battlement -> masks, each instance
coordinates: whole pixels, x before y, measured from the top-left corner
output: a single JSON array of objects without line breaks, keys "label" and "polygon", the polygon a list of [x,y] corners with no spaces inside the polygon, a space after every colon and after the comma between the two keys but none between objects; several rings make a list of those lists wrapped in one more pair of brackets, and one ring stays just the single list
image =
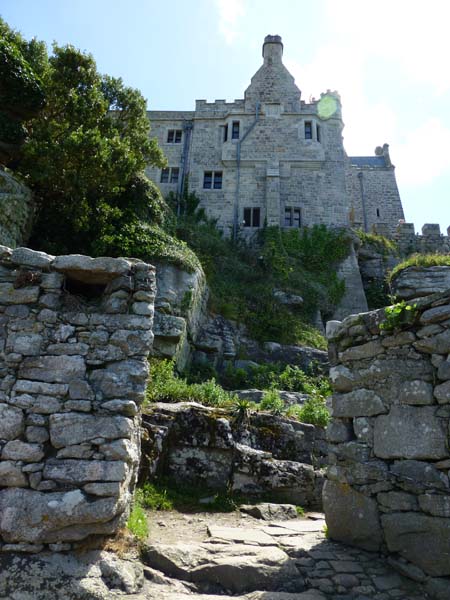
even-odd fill
[{"label": "battlement", "polygon": [[198,114],[204,114],[213,115],[218,113],[223,114],[234,111],[244,111],[244,99],[236,99],[232,102],[228,102],[222,99],[217,99],[213,102],[209,102],[204,99],[197,99],[195,105],[195,112]]},{"label": "battlement", "polygon": [[415,252],[422,253],[435,253],[444,254],[450,252],[450,226],[447,227],[446,234],[441,234],[440,224],[424,224],[421,229],[421,234],[415,232],[415,227],[413,223],[399,222],[396,229],[396,233],[392,236],[389,235],[388,226],[384,224],[378,224],[374,227],[374,231],[378,234],[393,238],[396,242],[402,255],[410,254]]}]

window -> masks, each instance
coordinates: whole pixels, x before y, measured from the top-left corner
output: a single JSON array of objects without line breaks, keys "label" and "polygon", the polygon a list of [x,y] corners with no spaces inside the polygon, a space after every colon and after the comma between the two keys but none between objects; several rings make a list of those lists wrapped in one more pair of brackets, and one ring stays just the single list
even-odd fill
[{"label": "window", "polygon": [[378,208],[376,210],[377,216],[379,219],[380,215],[380,209]]},{"label": "window", "polygon": [[301,223],[301,209],[299,208],[285,207],[284,226],[287,227],[300,227]]},{"label": "window", "polygon": [[227,142],[228,138],[228,124],[223,127],[223,142]]},{"label": "window", "polygon": [[222,175],[223,175],[222,171],[205,171],[204,174],[203,189],[222,189]]},{"label": "window", "polygon": [[170,182],[171,183],[176,183],[178,182],[179,174],[179,168],[177,167],[173,167],[172,169],[171,167]]},{"label": "window", "polygon": [[305,139],[312,139],[312,122],[310,121],[305,121],[304,126]]},{"label": "window", "polygon": [[317,142],[321,142],[321,132],[320,127],[317,123],[316,128],[316,136]]},{"label": "window", "polygon": [[177,167],[168,167],[163,169],[162,170],[161,172],[160,183],[177,183],[179,178],[179,168]]},{"label": "window", "polygon": [[260,208],[244,208],[244,217],[243,221],[244,227],[260,227]]},{"label": "window", "polygon": [[168,133],[167,139],[167,143],[181,143],[182,135],[182,130],[169,130]]},{"label": "window", "polygon": [[233,121],[232,124],[232,139],[239,139],[240,122],[238,121]]}]

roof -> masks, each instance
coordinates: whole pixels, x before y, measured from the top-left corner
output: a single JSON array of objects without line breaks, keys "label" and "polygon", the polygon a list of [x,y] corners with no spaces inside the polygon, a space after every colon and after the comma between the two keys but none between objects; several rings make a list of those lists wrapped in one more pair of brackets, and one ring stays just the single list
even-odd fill
[{"label": "roof", "polygon": [[359,156],[357,157],[349,157],[350,162],[352,166],[362,167],[383,168],[387,167],[384,156],[377,156],[363,157]]}]

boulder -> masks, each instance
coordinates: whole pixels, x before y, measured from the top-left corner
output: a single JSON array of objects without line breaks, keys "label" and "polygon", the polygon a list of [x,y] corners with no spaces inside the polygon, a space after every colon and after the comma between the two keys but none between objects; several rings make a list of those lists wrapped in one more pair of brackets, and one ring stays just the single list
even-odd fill
[{"label": "boulder", "polygon": [[295,505],[291,504],[260,503],[255,505],[241,505],[239,508],[241,512],[248,514],[255,518],[267,521],[297,519],[298,515]]},{"label": "boulder", "polygon": [[403,299],[408,300],[432,294],[438,292],[443,292],[450,288],[450,267],[446,266],[420,267],[413,266],[405,269],[398,273],[391,282],[391,289],[393,294],[399,299]]}]

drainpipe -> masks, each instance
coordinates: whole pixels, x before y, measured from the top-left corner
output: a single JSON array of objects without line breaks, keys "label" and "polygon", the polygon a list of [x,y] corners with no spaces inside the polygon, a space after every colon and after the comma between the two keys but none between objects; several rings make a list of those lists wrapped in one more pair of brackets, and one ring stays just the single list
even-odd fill
[{"label": "drainpipe", "polygon": [[367,214],[366,212],[365,195],[363,177],[363,173],[359,171],[358,176],[358,177],[360,185],[361,201],[362,205],[363,219],[364,231],[368,233]]},{"label": "drainpipe", "polygon": [[183,149],[181,159],[181,171],[178,183],[177,194],[177,216],[180,216],[181,208],[181,199],[183,195],[185,181],[189,171],[188,166],[190,144],[192,128],[193,128],[193,121],[185,121],[183,124],[184,140]]},{"label": "drainpipe", "polygon": [[256,105],[255,114],[255,118],[254,120],[241,139],[238,140],[237,147],[236,157],[237,163],[237,175],[236,188],[234,209],[233,230],[233,240],[236,241],[238,233],[239,225],[239,199],[240,177],[240,165],[241,145],[251,131],[252,131],[259,119],[259,112],[260,104],[259,101]]}]

